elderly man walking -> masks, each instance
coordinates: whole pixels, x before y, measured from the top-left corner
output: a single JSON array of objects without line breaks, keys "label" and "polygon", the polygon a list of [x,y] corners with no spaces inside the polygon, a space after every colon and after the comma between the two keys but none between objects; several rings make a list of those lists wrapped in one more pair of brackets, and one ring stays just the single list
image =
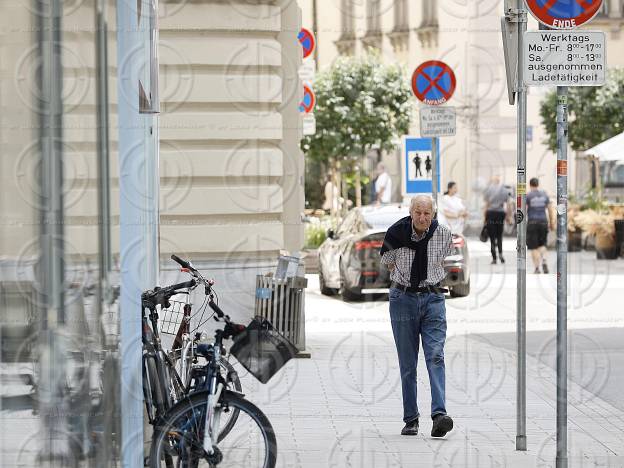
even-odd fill
[{"label": "elderly man walking", "polygon": [[431,196],[418,196],[411,200],[410,216],[401,219],[388,229],[381,249],[382,261],[390,269],[391,285],[389,296],[391,323],[398,355],[402,386],[404,426],[401,435],[418,435],[420,413],[417,404],[417,390],[416,373],[420,339],[422,343],[431,389],[431,416],[433,421],[431,437],[444,437],[453,427],[453,420],[447,415],[445,403],[445,378],[444,347],[447,330],[444,291],[439,285],[446,275],[443,264],[445,258],[452,252],[452,236],[450,230],[433,219],[433,202]]}]

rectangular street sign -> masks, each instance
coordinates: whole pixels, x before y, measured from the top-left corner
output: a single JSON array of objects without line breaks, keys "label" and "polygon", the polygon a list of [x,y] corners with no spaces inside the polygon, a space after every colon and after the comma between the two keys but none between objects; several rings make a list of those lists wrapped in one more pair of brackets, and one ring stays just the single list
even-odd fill
[{"label": "rectangular street sign", "polygon": [[316,122],[315,117],[313,113],[308,113],[310,114],[305,114],[303,117],[303,134],[304,136],[309,135],[314,135],[316,132]]},{"label": "rectangular street sign", "polygon": [[430,138],[420,138],[412,136],[403,136],[402,141],[402,159],[401,164],[402,168],[401,172],[402,176],[402,195],[406,197],[412,197],[418,194],[431,194],[433,185],[432,172],[432,166],[433,144],[436,143],[438,186],[441,187],[441,175],[442,171],[440,153],[440,139],[434,140]]},{"label": "rectangular street sign", "polygon": [[524,81],[527,86],[600,86],[605,83],[606,65],[606,48],[605,33],[598,31],[527,31],[524,36]]},{"label": "rectangular street sign", "polygon": [[449,136],[454,136],[456,133],[456,111],[454,107],[448,107],[429,106],[420,108],[420,129],[421,137],[426,138]]},{"label": "rectangular street sign", "polygon": [[299,69],[299,76],[302,82],[313,82],[315,77],[316,63],[314,59],[309,58],[304,60],[303,61]]}]

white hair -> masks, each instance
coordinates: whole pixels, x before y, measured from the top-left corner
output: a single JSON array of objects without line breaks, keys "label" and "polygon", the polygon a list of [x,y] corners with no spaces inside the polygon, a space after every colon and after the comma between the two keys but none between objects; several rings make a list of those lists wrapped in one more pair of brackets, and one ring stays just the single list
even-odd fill
[{"label": "white hair", "polygon": [[429,204],[433,211],[434,206],[434,202],[432,196],[428,195],[418,195],[414,197],[411,200],[410,210],[414,208],[417,203],[422,202]]}]

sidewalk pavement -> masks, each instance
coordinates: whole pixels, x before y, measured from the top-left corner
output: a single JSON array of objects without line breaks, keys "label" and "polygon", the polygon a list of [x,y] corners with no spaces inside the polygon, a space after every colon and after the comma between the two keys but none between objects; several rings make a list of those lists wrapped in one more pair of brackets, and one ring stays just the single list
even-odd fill
[{"label": "sidewalk pavement", "polygon": [[[446,348],[447,385],[447,409],[455,422],[455,429],[444,439],[431,439],[430,393],[424,359],[420,358],[418,371],[419,407],[421,412],[420,433],[417,437],[401,436],[402,416],[400,379],[395,349],[391,332],[354,331],[345,333],[315,333],[307,338],[312,358],[292,361],[264,387],[246,376],[242,380],[247,396],[267,414],[277,434],[279,455],[278,466],[291,468],[344,467],[364,468],[417,467],[489,468],[494,467],[542,468],[555,466],[556,400],[555,371],[529,356],[527,364],[527,452],[515,452],[516,418],[516,377],[515,353],[492,346],[475,336],[460,335],[449,338]],[[624,467],[624,413],[570,382],[569,387],[569,467]]]},{"label": "sidewalk pavement", "polygon": [[[470,239],[473,281],[473,291],[468,298],[447,300],[448,335],[445,352],[447,375],[447,409],[456,426],[443,440],[431,438],[430,399],[428,377],[421,352],[418,369],[418,400],[421,413],[420,434],[415,437],[401,436],[402,416],[400,377],[395,347],[390,327],[387,302],[347,303],[320,295],[316,275],[310,275],[306,299],[307,347],[313,359],[292,361],[264,387],[247,375],[242,381],[247,395],[268,415],[278,436],[278,467],[385,468],[389,467],[464,468],[555,468],[556,430],[556,377],[551,342],[545,342],[541,353],[527,356],[527,452],[515,451],[516,423],[516,356],[514,343],[496,346],[492,337],[506,333],[515,344],[515,242],[506,242],[506,265],[489,265],[489,245]],[[599,390],[613,369],[589,353],[582,356],[583,383],[593,378],[595,385],[580,386],[568,380],[568,424],[569,468],[601,467],[624,468],[624,411],[605,402],[587,389]],[[624,322],[619,306],[624,269],[623,260],[596,262],[594,252],[580,252],[570,256],[569,328],[575,330],[596,327],[622,327]],[[556,311],[553,275],[527,275],[528,330],[545,330],[554,337]],[[551,271],[555,270],[554,252],[549,251]],[[609,354],[606,363],[619,361]]]}]

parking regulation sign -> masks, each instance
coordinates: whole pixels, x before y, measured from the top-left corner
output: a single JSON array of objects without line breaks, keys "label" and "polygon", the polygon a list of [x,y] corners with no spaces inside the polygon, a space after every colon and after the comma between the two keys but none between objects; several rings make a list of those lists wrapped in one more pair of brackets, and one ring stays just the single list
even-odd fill
[{"label": "parking regulation sign", "polygon": [[306,114],[312,112],[315,106],[316,100],[315,94],[309,86],[304,85],[304,91],[303,98],[299,106],[299,111]]},{"label": "parking regulation sign", "polygon": [[604,0],[526,0],[526,3],[533,16],[541,23],[551,28],[560,29],[572,29],[580,26],[590,21],[599,11]]},{"label": "parking regulation sign", "polygon": [[302,28],[298,35],[298,39],[302,47],[303,51],[303,58],[309,57],[313,53],[315,46],[315,39],[313,33],[306,28]]},{"label": "parking regulation sign", "polygon": [[438,106],[434,107],[423,107],[420,111],[420,127],[421,137],[431,137],[431,138],[456,135],[456,112],[454,107]]},{"label": "parking regulation sign", "polygon": [[422,63],[414,72],[412,78],[412,89],[416,97],[422,102],[428,105],[440,105],[445,103],[451,99],[456,87],[456,78],[452,69],[444,62],[432,60]]}]

